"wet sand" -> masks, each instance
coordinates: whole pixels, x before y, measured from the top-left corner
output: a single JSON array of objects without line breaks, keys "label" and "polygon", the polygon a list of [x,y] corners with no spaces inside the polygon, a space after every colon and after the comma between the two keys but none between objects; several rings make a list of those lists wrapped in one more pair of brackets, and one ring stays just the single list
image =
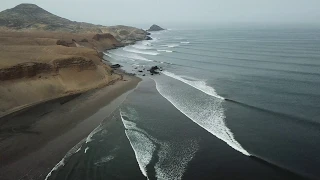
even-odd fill
[{"label": "wet sand", "polygon": [[124,76],[123,80],[117,82],[101,89],[91,91],[83,94],[79,94],[54,100],[25,109],[0,119],[0,180],[23,179],[44,179],[51,170],[64,156],[69,150],[82,140],[107,117],[122,103],[129,91],[135,88],[140,81],[139,78],[132,76]]}]

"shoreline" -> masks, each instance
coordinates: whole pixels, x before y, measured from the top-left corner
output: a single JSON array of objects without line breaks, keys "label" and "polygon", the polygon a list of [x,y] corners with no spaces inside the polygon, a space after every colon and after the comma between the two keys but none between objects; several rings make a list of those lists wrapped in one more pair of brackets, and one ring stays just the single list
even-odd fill
[{"label": "shoreline", "polygon": [[141,79],[134,76],[130,76],[123,74],[123,80],[119,80],[108,86],[83,93],[60,98],[48,101],[19,111],[1,118],[0,121],[5,122],[6,126],[11,128],[0,132],[0,153],[2,157],[0,157],[0,179],[44,179],[51,170],[64,156],[68,151],[85,138],[107,117],[124,101],[127,95],[137,86]]}]

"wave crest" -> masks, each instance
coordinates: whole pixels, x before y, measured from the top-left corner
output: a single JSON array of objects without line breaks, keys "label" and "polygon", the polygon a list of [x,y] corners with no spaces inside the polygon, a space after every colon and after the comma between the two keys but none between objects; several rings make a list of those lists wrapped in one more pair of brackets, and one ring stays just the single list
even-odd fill
[{"label": "wave crest", "polygon": [[250,154],[242,147],[240,143],[236,141],[233,134],[230,129],[226,126],[224,110],[222,104],[224,102],[224,98],[216,94],[215,90],[211,87],[207,86],[204,81],[193,81],[187,80],[183,78],[172,73],[166,71],[164,74],[175,79],[193,87],[205,93],[193,93],[192,89],[184,89],[180,87],[174,87],[176,83],[165,82],[169,79],[157,78],[153,78],[156,83],[156,87],[159,93],[181,112],[194,122],[200,126],[219,139],[223,141],[231,147],[245,155],[250,156]]},{"label": "wave crest", "polygon": [[[165,75],[178,80],[187,84],[209,95],[220,99],[224,100],[226,99],[220,96],[216,93],[215,89],[207,85],[205,81],[196,80],[195,79],[196,78],[189,77],[191,78],[184,76],[180,76],[176,75],[173,73],[167,71],[163,71],[163,75],[164,73]],[[193,79],[195,80],[191,80],[187,80],[189,79]]]},{"label": "wave crest", "polygon": [[123,49],[123,50],[131,53],[136,53],[140,54],[151,55],[155,56],[159,54],[159,53],[151,51],[144,51],[133,49],[126,47],[124,48]]}]

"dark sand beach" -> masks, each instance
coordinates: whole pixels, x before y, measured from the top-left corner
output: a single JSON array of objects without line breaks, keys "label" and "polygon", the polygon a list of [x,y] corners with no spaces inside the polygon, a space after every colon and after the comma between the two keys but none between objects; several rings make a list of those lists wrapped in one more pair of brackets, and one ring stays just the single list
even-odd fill
[{"label": "dark sand beach", "polygon": [[64,156],[69,150],[86,137],[99,125],[101,121],[115,110],[123,101],[130,90],[136,87],[140,80],[139,78],[125,75],[123,79],[101,89],[93,90],[86,93],[75,95],[57,99],[22,110],[4,117],[0,119],[1,126],[0,135],[0,152],[1,156],[0,173],[0,179],[4,180],[9,179],[44,179],[51,170]]}]

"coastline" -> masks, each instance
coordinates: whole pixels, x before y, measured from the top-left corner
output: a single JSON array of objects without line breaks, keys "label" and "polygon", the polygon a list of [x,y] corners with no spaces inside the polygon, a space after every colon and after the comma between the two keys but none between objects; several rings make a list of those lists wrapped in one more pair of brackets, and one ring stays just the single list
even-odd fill
[{"label": "coastline", "polygon": [[[7,130],[2,130],[0,138],[1,139],[0,146],[1,157],[0,174],[0,179],[44,179],[54,166],[63,158],[66,153],[78,143],[89,135],[100,123],[104,118],[109,116],[123,101],[128,93],[137,86],[141,79],[134,76],[123,75],[123,79],[117,81],[112,84],[100,89],[92,90],[82,94],[73,95],[49,101],[14,113],[0,119],[0,121],[9,124]],[[6,118],[11,120],[6,122]]]}]

